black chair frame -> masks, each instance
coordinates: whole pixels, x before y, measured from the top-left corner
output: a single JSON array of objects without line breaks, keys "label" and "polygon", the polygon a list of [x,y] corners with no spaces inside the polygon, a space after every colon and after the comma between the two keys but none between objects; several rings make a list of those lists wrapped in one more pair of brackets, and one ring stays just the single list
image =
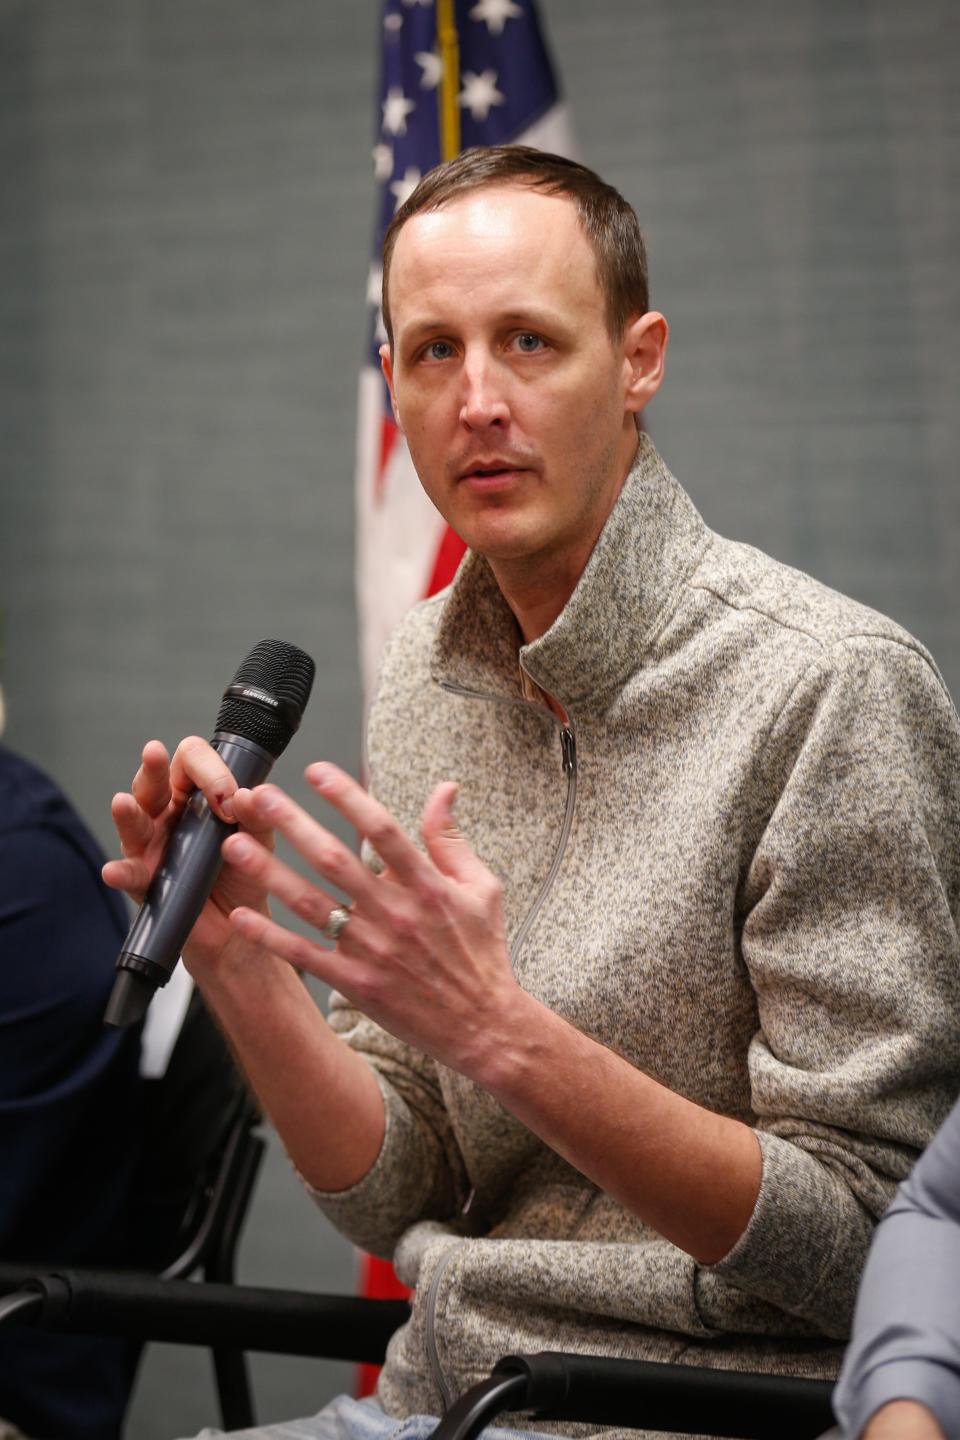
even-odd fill
[{"label": "black chair frame", "polygon": [[541,1422],[560,1421],[749,1440],[815,1440],[834,1424],[831,1407],[832,1383],[796,1377],[716,1370],[679,1365],[550,1352],[509,1356],[498,1362],[489,1378],[470,1388],[455,1402],[434,1431],[433,1440],[471,1440],[502,1413],[520,1411]]},{"label": "black chair frame", "polygon": [[[167,1257],[159,1278],[153,1273],[66,1270],[62,1272],[40,1263],[0,1262],[0,1298],[0,1320],[33,1322],[39,1319],[44,1294],[64,1294],[55,1277],[61,1274],[96,1276],[105,1293],[128,1297],[152,1283],[174,1285],[195,1274],[232,1295],[237,1247],[267,1142],[259,1132],[260,1110],[244,1086],[238,1087],[224,1121],[224,1135],[211,1170],[200,1177],[181,1231],[182,1249],[172,1258]],[[255,1424],[255,1412],[245,1348],[232,1344],[228,1326],[218,1330],[210,1340],[221,1423],[227,1428],[242,1428]],[[109,1329],[77,1322],[70,1328],[137,1341],[166,1338],[145,1328],[121,1322]],[[55,1303],[51,1305],[44,1325],[59,1327]],[[202,1293],[207,1284],[184,1286],[192,1292]],[[78,1278],[78,1289],[88,1294]],[[121,1288],[111,1292],[111,1281]]]},{"label": "black chair frame", "polygon": [[[679,1434],[735,1437],[739,1440],[814,1440],[832,1425],[830,1382],[798,1378],[549,1352],[505,1357],[488,1377],[461,1395],[434,1431],[435,1440],[470,1440],[504,1412],[525,1414],[543,1423],[574,1421]],[[0,1306],[12,1321],[88,1333],[121,1334],[180,1343],[381,1363],[390,1335],[410,1314],[406,1301],[381,1301],[212,1283],[201,1285],[141,1276],[65,1270],[31,1278]]]}]

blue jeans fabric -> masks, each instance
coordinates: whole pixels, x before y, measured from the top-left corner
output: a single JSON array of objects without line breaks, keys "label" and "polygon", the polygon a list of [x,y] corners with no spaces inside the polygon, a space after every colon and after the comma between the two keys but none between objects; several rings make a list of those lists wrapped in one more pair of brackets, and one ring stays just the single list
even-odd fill
[{"label": "blue jeans fabric", "polygon": [[[400,1420],[386,1415],[376,1400],[369,1397],[358,1401],[347,1395],[340,1395],[314,1416],[241,1431],[229,1432],[234,1440],[426,1440],[438,1423],[437,1417],[417,1415]],[[488,1427],[483,1433],[487,1440],[543,1440],[543,1434],[498,1427]],[[195,1440],[213,1440],[227,1433],[214,1429],[204,1429]]]}]

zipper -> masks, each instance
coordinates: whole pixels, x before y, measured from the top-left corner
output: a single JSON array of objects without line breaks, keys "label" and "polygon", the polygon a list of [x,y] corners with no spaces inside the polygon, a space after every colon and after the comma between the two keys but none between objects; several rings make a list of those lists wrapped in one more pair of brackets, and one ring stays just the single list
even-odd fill
[{"label": "zipper", "polygon": [[536,919],[552,887],[564,856],[572,825],[576,799],[577,781],[576,741],[574,727],[568,719],[568,724],[561,727],[560,734],[563,770],[567,778],[567,789],[565,811],[560,834],[549,871],[511,946],[511,958],[516,971],[521,950]]},{"label": "zipper", "polygon": [[564,773],[569,776],[574,773],[576,766],[576,744],[573,730],[568,725],[561,728],[561,738],[562,762]]},{"label": "zipper", "polygon": [[448,1249],[441,1258],[432,1276],[426,1299],[426,1343],[429,1362],[432,1374],[443,1401],[444,1411],[448,1410],[454,1399],[443,1372],[438,1351],[436,1333],[436,1306],[441,1281],[452,1260],[466,1242],[459,1241]]},{"label": "zipper", "polygon": [[[560,834],[549,871],[530,909],[527,913],[510,947],[511,959],[515,970],[520,952],[554,882],[563,858],[571,829],[576,800],[577,780],[576,740],[575,729],[569,715],[565,726],[551,710],[544,708],[554,722],[560,726],[562,769],[567,778],[567,789],[565,811]],[[487,695],[447,681],[440,681],[440,687],[449,693],[463,697],[510,705],[529,705],[531,701],[509,697]]]},{"label": "zipper", "polygon": [[491,694],[474,690],[447,680],[439,680],[439,688],[447,693],[470,699],[510,706],[525,706],[531,703],[521,698]]}]

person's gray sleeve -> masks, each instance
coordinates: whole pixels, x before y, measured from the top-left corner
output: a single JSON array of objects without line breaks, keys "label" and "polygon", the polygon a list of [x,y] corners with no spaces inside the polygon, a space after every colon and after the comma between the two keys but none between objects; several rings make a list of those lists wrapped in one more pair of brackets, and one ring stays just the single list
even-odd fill
[{"label": "person's gray sleeve", "polygon": [[416,1219],[448,1219],[461,1211],[469,1190],[463,1159],[455,1139],[432,1060],[393,1037],[335,993],[331,996],[330,1022],[334,1030],[371,1064],[384,1098],[386,1128],[381,1150],[371,1170],[355,1185],[342,1192],[310,1191],[328,1218],[353,1244],[390,1259],[401,1234]]},{"label": "person's gray sleeve", "polygon": [[846,1339],[874,1224],[946,1114],[960,1086],[960,955],[955,914],[960,894],[960,726],[942,682],[924,652],[896,640],[860,635],[837,643],[804,672],[779,718],[765,756],[769,792],[778,796],[755,849],[745,893],[742,951],[757,998],[759,1027],[748,1050],[751,1096],[763,1161],[760,1193],[747,1229],[727,1256],[702,1276],[700,1300],[710,1307],[713,1287],[730,1286],[811,1322],[824,1334]]},{"label": "person's gray sleeve", "polygon": [[947,1436],[960,1435],[960,1105],[959,1101],[907,1181],[903,1183],[875,1234],[856,1307],[852,1338],[833,1403],[846,1437],[856,1440],[876,1410],[891,1400],[909,1398],[923,1403],[933,1412]]}]

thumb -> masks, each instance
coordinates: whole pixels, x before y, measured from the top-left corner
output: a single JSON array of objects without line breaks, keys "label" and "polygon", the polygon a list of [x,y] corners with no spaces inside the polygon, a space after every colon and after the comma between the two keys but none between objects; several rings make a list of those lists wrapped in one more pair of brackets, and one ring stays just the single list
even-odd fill
[{"label": "thumb", "polygon": [[421,824],[422,835],[429,855],[441,873],[457,880],[468,880],[480,863],[458,828],[453,809],[459,788],[454,782],[445,782],[436,788],[426,803]]}]

